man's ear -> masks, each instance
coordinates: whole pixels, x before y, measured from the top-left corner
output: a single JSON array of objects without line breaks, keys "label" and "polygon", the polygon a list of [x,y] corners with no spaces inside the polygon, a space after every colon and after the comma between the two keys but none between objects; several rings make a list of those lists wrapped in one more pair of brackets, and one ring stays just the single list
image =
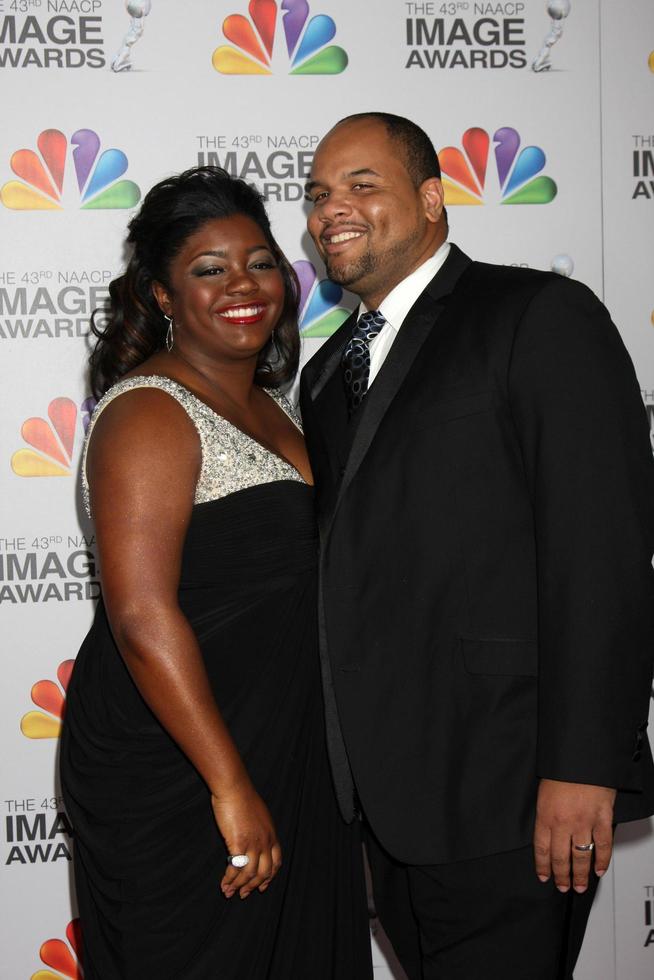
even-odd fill
[{"label": "man's ear", "polygon": [[444,192],[441,180],[435,177],[430,177],[423,182],[420,187],[420,193],[425,213],[429,221],[435,224],[439,222],[443,211],[444,199]]},{"label": "man's ear", "polygon": [[168,317],[172,317],[172,300],[169,292],[163,284],[157,281],[152,281],[152,291],[156,301],[164,315]]}]

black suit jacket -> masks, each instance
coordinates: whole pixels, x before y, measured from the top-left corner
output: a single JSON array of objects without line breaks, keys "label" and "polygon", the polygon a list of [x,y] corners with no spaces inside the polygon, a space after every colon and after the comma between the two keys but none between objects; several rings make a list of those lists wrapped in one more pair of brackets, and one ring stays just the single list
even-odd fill
[{"label": "black suit jacket", "polygon": [[446,262],[412,308],[354,423],[348,424],[340,374],[340,355],[353,326],[352,318],[322,346],[301,375],[301,405],[308,447],[316,479],[321,546],[320,597],[321,650],[329,745],[336,790],[344,817],[353,817],[353,784],[370,825],[387,851],[405,863],[441,863],[511,849],[531,842],[538,779],[542,777],[618,787],[617,820],[646,816],[654,810],[654,765],[645,732],[654,659],[654,474],[646,418],[631,361],[604,307],[585,286],[547,273],[475,263],[453,246]]}]

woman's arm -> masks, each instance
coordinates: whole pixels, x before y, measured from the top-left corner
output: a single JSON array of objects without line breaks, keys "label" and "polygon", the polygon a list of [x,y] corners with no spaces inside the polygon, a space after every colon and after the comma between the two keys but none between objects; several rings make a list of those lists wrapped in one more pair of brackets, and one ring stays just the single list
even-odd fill
[{"label": "woman's arm", "polygon": [[179,404],[161,390],[142,388],[121,395],[107,406],[95,424],[87,458],[87,473],[96,528],[105,606],[116,644],[137,687],[151,710],[203,777],[211,793],[215,816],[229,853],[248,853],[249,865],[240,871],[229,866],[220,885],[228,897],[237,889],[243,898],[258,886],[263,891],[280,865],[281,853],[269,811],[254,789],[213,697],[196,638],[177,601],[182,551],[193,506],[195,487],[201,464],[201,446],[195,427]]}]

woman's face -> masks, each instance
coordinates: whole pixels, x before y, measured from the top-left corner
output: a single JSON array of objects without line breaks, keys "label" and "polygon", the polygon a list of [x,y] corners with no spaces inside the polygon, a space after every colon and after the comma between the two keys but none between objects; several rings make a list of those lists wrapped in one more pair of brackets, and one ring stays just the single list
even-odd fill
[{"label": "woman's face", "polygon": [[199,356],[222,361],[240,360],[257,355],[267,342],[280,315],[284,301],[284,283],[281,272],[260,228],[250,217],[240,214],[208,221],[189,237],[171,263],[169,271],[170,290],[159,283],[153,284],[156,297],[165,314],[173,317],[175,326],[174,339],[175,347],[181,355]]}]

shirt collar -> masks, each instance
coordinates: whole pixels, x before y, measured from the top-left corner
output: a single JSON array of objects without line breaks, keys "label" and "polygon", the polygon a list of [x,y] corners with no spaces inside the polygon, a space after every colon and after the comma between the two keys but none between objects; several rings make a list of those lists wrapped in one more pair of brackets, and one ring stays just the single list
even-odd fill
[{"label": "shirt collar", "polygon": [[[420,295],[445,262],[450,249],[450,243],[445,241],[434,254],[402,281],[384,298],[379,307],[379,311],[390,326],[397,332],[400,328],[410,310]],[[369,310],[362,302],[358,311],[358,316]]]}]

